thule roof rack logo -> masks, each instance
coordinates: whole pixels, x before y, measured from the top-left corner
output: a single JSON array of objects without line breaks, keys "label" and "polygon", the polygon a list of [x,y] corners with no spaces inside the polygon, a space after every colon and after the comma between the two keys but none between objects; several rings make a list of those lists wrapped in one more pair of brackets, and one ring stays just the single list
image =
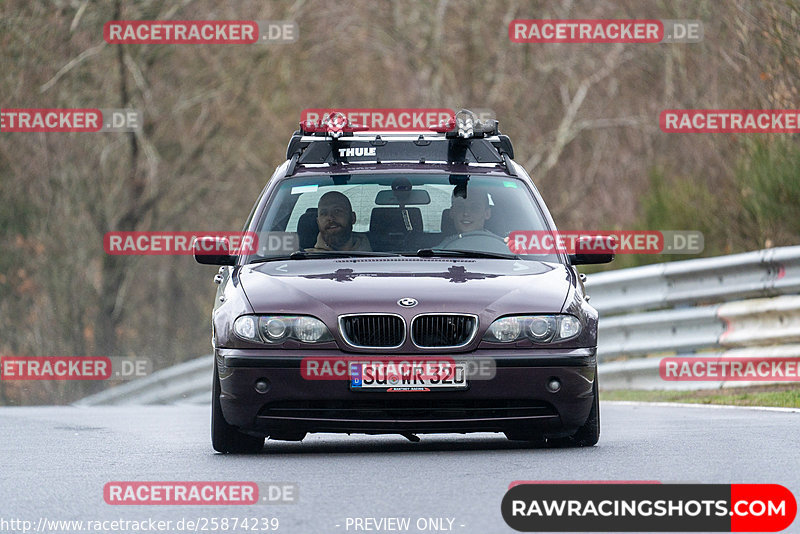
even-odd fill
[{"label": "thule roof rack logo", "polygon": [[338,148],[339,157],[347,157],[370,156],[376,156],[376,147],[354,147],[352,148]]}]

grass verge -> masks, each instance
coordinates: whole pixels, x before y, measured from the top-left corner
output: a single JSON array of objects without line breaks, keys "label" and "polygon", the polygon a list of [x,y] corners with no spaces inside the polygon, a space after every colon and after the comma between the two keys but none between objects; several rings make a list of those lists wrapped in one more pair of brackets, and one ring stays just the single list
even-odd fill
[{"label": "grass verge", "polygon": [[693,391],[662,391],[628,390],[601,391],[600,398],[605,401],[615,401],[666,402],[708,404],[747,406],[756,406],[800,408],[800,383],[789,385],[771,385],[748,387]]}]

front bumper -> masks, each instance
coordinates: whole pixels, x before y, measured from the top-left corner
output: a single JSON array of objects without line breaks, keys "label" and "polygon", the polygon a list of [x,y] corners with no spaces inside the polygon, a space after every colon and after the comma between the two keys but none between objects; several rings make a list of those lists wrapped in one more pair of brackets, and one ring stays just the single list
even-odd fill
[{"label": "front bumper", "polygon": [[[495,350],[485,350],[452,356],[460,361],[475,358],[492,358],[497,366],[494,378],[486,380],[470,380],[467,390],[392,393],[351,391],[347,380],[309,380],[301,377],[301,362],[304,357],[335,357],[353,359],[361,356],[335,351],[318,351],[298,353],[294,351],[216,349],[216,363],[219,367],[221,391],[220,402],[225,419],[244,432],[265,436],[311,432],[390,433],[495,432],[510,430],[538,430],[551,437],[573,434],[587,419],[593,402],[593,386],[596,379],[596,348],[526,351],[521,354]],[[561,382],[561,389],[553,394],[545,386],[554,377]],[[265,378],[269,383],[268,391],[261,393],[256,390],[255,382]],[[410,359],[429,355],[401,355]]]}]

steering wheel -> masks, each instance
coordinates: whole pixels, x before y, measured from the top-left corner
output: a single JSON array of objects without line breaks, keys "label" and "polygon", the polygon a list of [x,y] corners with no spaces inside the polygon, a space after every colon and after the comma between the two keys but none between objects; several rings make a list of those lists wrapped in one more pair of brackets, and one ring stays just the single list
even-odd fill
[{"label": "steering wheel", "polygon": [[455,235],[444,242],[439,248],[450,250],[469,250],[509,254],[511,252],[504,238],[486,230],[478,230]]}]

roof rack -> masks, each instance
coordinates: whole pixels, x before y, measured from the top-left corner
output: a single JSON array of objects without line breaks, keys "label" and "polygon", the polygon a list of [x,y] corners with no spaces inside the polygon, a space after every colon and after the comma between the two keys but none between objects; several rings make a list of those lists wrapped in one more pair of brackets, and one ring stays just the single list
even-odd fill
[{"label": "roof rack", "polygon": [[[330,120],[318,124],[303,122],[300,129],[293,134],[287,148],[287,159],[291,161],[286,175],[293,175],[298,164],[340,164],[398,162],[491,163],[503,165],[509,174],[516,175],[510,160],[514,157],[513,146],[508,136],[500,134],[497,121],[472,121],[474,114],[463,109],[448,121],[428,132],[365,132],[366,128],[337,120],[333,125]],[[460,118],[466,114],[467,121]]]}]

